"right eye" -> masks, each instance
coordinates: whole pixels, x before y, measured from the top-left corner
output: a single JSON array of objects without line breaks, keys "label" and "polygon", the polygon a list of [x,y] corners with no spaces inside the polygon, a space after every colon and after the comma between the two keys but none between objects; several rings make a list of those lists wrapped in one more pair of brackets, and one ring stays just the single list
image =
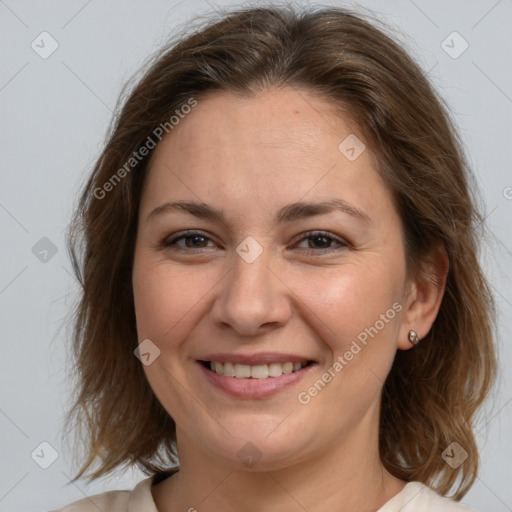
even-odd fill
[{"label": "right eye", "polygon": [[[175,236],[167,237],[162,243],[162,247],[180,250],[195,249],[204,249],[209,248],[205,245],[212,239],[200,231],[188,231],[179,233]],[[180,244],[178,243],[184,240],[184,244]]]}]

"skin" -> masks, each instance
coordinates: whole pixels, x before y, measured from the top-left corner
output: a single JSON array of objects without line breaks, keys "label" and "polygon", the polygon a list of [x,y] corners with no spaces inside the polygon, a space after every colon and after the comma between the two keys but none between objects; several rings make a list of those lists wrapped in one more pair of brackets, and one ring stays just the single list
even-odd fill
[{"label": "skin", "polygon": [[[271,89],[246,99],[219,91],[198,98],[198,105],[155,149],[142,194],[133,271],[133,283],[139,343],[148,338],[160,349],[160,356],[143,369],[159,401],[176,422],[180,471],[151,489],[159,512],[184,511],[193,507],[201,511],[261,510],[263,499],[266,511],[375,511],[406,485],[385,470],[378,455],[378,425],[382,386],[397,350],[411,349],[407,334],[413,328],[422,339],[429,331],[437,313],[444,289],[431,280],[407,279],[401,222],[377,168],[376,159],[368,148],[352,162],[338,150],[339,143],[352,133],[364,142],[365,136],[348,115],[339,115],[328,102],[292,88]],[[230,396],[212,386],[199,370],[196,360],[211,352],[254,353],[269,351],[305,355],[319,363],[302,381],[265,399],[242,399]],[[373,326],[396,302],[403,307],[306,406],[296,399],[327,371],[365,328]],[[274,214],[285,205],[298,201],[315,202],[339,198],[368,215],[369,223],[338,211],[275,225]],[[224,212],[225,222],[200,219],[189,213],[176,211],[148,218],[149,212],[163,203],[176,200],[204,202]],[[249,264],[235,250],[248,235],[256,239],[264,252]],[[236,454],[248,441],[254,444],[262,456],[253,467],[244,466]],[[162,244],[184,230],[201,230],[198,247],[184,238],[165,248]],[[442,282],[447,270],[446,256],[441,254],[427,270]],[[304,238],[309,230],[324,230],[333,240]]]}]

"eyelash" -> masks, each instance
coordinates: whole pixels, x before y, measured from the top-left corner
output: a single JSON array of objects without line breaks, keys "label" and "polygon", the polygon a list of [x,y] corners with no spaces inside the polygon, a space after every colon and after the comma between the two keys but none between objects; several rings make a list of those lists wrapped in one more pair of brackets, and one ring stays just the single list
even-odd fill
[{"label": "eyelash", "polygon": [[[318,237],[323,237],[331,242],[335,242],[339,244],[339,247],[335,248],[330,247],[325,249],[321,248],[317,249],[312,249],[306,250],[306,254],[310,255],[314,253],[318,254],[319,252],[325,254],[336,252],[352,248],[349,243],[324,231],[310,231],[305,233],[297,243]],[[196,250],[202,251],[207,247],[185,248],[174,245],[178,240],[185,239],[189,239],[198,236],[210,241],[212,239],[201,231],[185,231],[170,239],[168,238],[164,240],[161,244],[163,248],[180,251],[188,252]]]}]

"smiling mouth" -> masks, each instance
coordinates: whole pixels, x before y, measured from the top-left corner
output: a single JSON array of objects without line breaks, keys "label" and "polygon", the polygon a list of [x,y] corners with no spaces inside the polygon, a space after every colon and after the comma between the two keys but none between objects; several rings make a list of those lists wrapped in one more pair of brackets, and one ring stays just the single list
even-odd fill
[{"label": "smiling mouth", "polygon": [[232,377],[238,379],[263,379],[280,377],[284,374],[288,374],[295,373],[310,365],[314,364],[314,361],[292,362],[262,364],[252,365],[224,362],[226,363],[214,361],[199,361],[205,368],[217,374],[227,377]]}]

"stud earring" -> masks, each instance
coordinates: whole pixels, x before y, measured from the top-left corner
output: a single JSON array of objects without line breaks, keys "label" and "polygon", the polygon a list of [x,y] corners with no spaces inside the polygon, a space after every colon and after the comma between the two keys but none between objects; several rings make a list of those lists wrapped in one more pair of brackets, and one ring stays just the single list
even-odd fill
[{"label": "stud earring", "polygon": [[413,345],[417,345],[420,341],[420,340],[415,330],[410,330],[408,334],[408,338],[409,340]]}]

